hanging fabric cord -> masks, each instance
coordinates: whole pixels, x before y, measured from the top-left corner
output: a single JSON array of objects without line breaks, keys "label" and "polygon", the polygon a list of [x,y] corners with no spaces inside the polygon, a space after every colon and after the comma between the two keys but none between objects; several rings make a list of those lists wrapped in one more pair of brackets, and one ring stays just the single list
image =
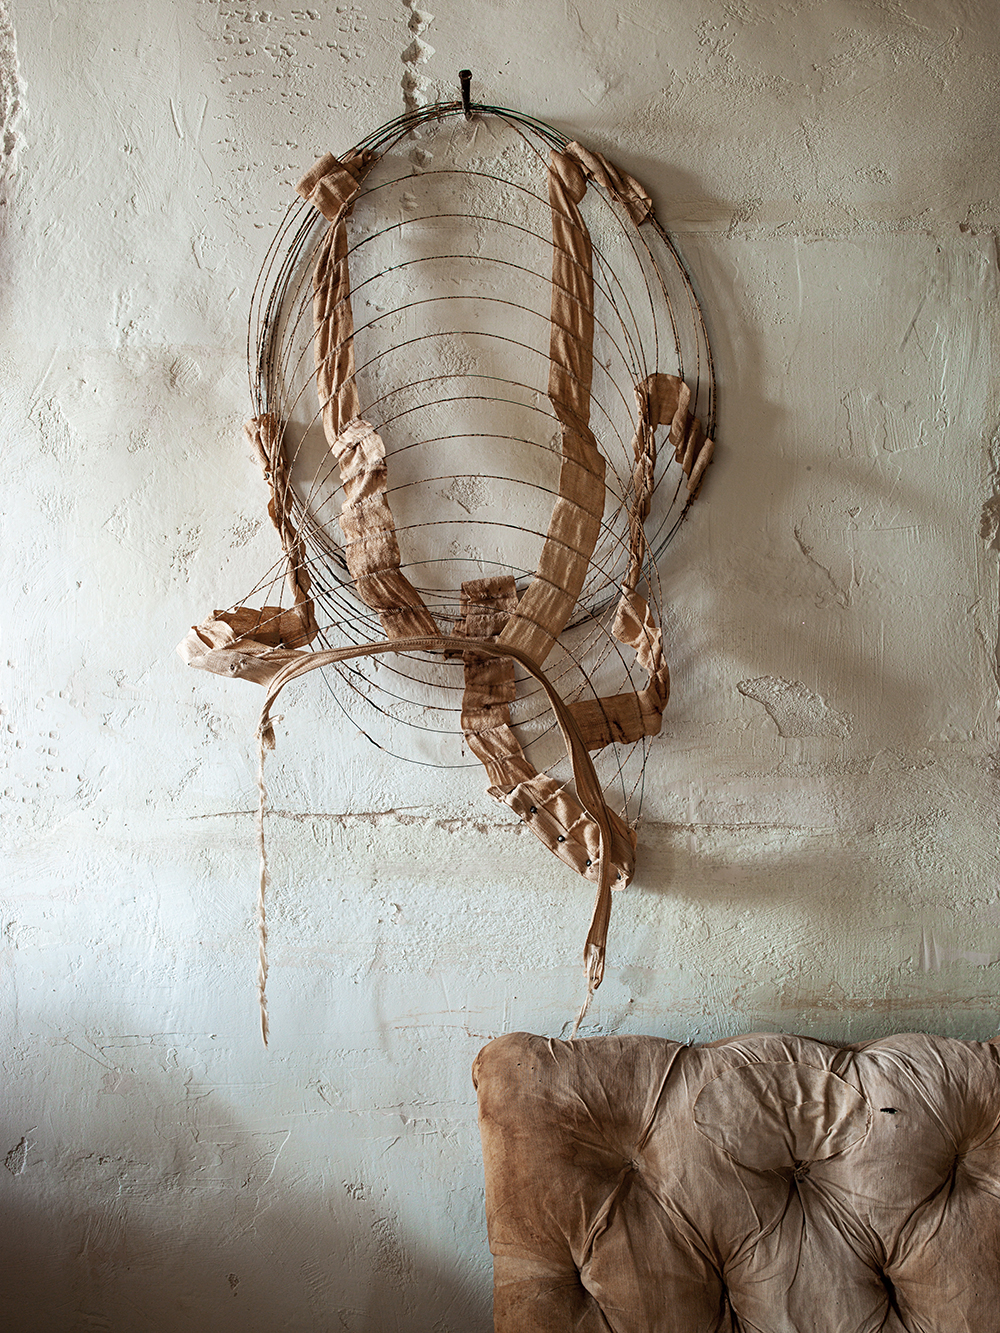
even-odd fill
[{"label": "hanging fabric cord", "polygon": [[269,1033],[265,987],[267,974],[264,893],[266,882],[266,854],[263,841],[263,803],[267,795],[263,782],[263,757],[266,750],[276,747],[271,711],[277,698],[286,685],[315,670],[340,662],[388,653],[413,652],[447,652],[516,660],[542,687],[556,719],[572,768],[576,792],[582,805],[596,825],[599,835],[597,866],[598,890],[584,951],[587,992],[581,1019],[593,994],[603,979],[611,901],[612,865],[606,853],[613,841],[612,814],[606,803],[588,748],[572,713],[541,668],[521,649],[489,640],[439,635],[400,639],[298,655],[274,673],[267,685],[267,696],[262,708],[258,732],[261,750],[259,791],[261,801],[258,824],[261,856],[261,891],[259,904],[260,961],[259,990],[262,1034],[266,1046]]}]

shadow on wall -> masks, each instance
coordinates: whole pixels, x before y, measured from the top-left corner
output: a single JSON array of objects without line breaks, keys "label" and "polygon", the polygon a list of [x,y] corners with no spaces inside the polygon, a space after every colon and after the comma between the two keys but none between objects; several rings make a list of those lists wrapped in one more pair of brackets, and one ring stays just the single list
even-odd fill
[{"label": "shadow on wall", "polygon": [[368,1246],[323,1215],[306,1217],[290,1208],[271,1210],[267,1225],[250,1235],[220,1235],[216,1217],[190,1199],[183,1208],[186,1237],[170,1235],[150,1215],[173,1211],[148,1202],[133,1215],[112,1186],[106,1191],[92,1187],[74,1208],[52,1212],[39,1206],[7,1206],[2,1227],[5,1272],[0,1299],[0,1323],[18,1333],[204,1332],[208,1327],[219,1333],[273,1333],[277,1330],[359,1333],[485,1333],[492,1328],[488,1273],[482,1274],[475,1293],[446,1273],[412,1236],[404,1238],[374,1229],[377,1254],[366,1281],[344,1281],[343,1268],[366,1268]]},{"label": "shadow on wall", "polygon": [[[456,1184],[442,1187],[440,1175],[388,1181],[371,1188],[384,1143],[358,1144],[357,1113],[347,1110],[317,1117],[279,1113],[273,1110],[293,1072],[272,1065],[270,1085],[236,1084],[246,1090],[260,1087],[258,1123],[281,1127],[252,1129],[215,1086],[196,1082],[185,1057],[192,1053],[144,1042],[127,1057],[130,1068],[108,1072],[90,1061],[93,1078],[67,1092],[52,1076],[37,1128],[26,1135],[8,1107],[0,1149],[0,1250],[4,1257],[0,1294],[0,1326],[18,1333],[203,1333],[207,1328],[222,1333],[340,1333],[486,1333],[491,1327],[491,1281],[481,1195],[459,1136],[444,1137]],[[409,1206],[410,1216],[435,1215],[424,1236],[399,1216]],[[439,1242],[442,1213],[455,1238],[452,1246]],[[219,1078],[232,1068],[230,1050]]]},{"label": "shadow on wall", "polygon": [[[706,507],[697,507],[662,563],[665,607],[688,568],[697,571],[697,587],[682,589],[681,602],[696,600],[701,642],[683,625],[669,651],[676,689],[666,727],[682,699],[685,713],[719,693],[715,670],[706,677],[706,649],[748,676],[798,677],[848,714],[852,731],[864,745],[904,742],[961,725],[964,699],[950,707],[933,654],[943,652],[949,670],[969,674],[964,638],[956,645],[953,597],[975,598],[975,589],[955,583],[962,543],[975,529],[980,503],[963,512],[953,467],[942,466],[942,455],[952,454],[972,476],[981,441],[978,423],[956,416],[956,395],[982,357],[976,335],[954,312],[968,282],[978,291],[980,256],[962,240],[951,251],[921,233],[868,240],[867,263],[859,259],[857,237],[815,235],[804,231],[746,227],[734,203],[712,195],[693,174],[647,158],[628,157],[623,163],[651,188],[662,224],[675,233],[703,304],[719,377],[719,449],[705,485]],[[958,541],[944,539],[946,525],[957,525]]]},{"label": "shadow on wall", "polygon": [[[627,939],[631,958],[658,960],[659,966],[625,964],[616,975],[631,998],[628,1029],[682,1039],[698,1018],[698,1041],[749,1031],[790,1031],[830,1041],[868,1040],[902,1031],[928,1031],[965,1040],[989,1040],[997,1033],[996,964],[1000,951],[996,921],[972,932],[940,926],[920,925],[919,897],[885,890],[886,881],[905,880],[911,830],[901,827],[891,845],[848,845],[839,831],[721,827],[688,830],[662,824],[645,830],[645,856],[630,892],[636,903],[617,902],[619,936]],[[626,923],[629,907],[639,923]]]},{"label": "shadow on wall", "polygon": [[[976,515],[938,457],[952,451],[966,468],[980,446],[976,423],[956,420],[947,433],[930,424],[936,389],[929,355],[914,352],[912,365],[878,361],[870,334],[884,323],[911,352],[919,317],[929,319],[935,348],[952,321],[946,301],[912,309],[912,269],[948,263],[927,236],[887,237],[871,243],[876,295],[860,304],[850,262],[858,242],[815,237],[800,255],[795,236],[688,231],[669,200],[698,196],[686,174],[648,168],[701,292],[720,374],[720,450],[706,485],[707,506],[696,511],[662,565],[673,691],[662,734],[651,750],[651,820],[641,826],[635,909],[618,904],[611,932],[640,964],[619,974],[627,993],[643,1003],[631,1012],[628,1030],[659,1031],[665,989],[682,1026],[719,1036],[747,1029],[795,1030],[843,1041],[914,1028],[985,1039],[997,1031],[993,968],[1000,953],[996,922],[982,906],[995,900],[994,854],[981,831],[991,827],[996,780],[973,753],[979,667],[966,612],[976,597],[964,552]],[[886,406],[907,377],[928,421]],[[801,374],[810,357],[819,369],[810,383]]]}]

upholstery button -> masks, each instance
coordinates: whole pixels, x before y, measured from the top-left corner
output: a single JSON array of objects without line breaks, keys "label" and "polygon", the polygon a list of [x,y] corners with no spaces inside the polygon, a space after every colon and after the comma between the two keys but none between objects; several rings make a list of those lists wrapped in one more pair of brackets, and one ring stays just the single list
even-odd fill
[{"label": "upholstery button", "polygon": [[561,835],[560,834],[557,838],[557,842],[559,843],[563,843],[566,841],[565,836]]}]

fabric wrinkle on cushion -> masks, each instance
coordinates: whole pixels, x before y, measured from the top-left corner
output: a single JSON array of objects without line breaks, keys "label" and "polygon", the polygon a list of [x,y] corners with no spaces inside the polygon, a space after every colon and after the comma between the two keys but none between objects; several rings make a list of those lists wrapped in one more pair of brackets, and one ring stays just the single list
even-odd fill
[{"label": "fabric wrinkle on cushion", "polygon": [[[574,1327],[632,1333],[1000,1333],[1000,1063],[996,1045],[907,1034],[848,1049],[796,1037],[756,1035],[693,1048],[653,1037],[596,1038],[567,1043],[515,1033],[489,1044],[476,1060],[491,1246],[496,1257],[495,1317],[497,1333],[549,1333]],[[573,1283],[574,1266],[591,1304]],[[761,1151],[770,1129],[778,1142]]]},{"label": "fabric wrinkle on cushion", "polygon": [[871,1117],[864,1097],[835,1074],[795,1062],[763,1062],[729,1069],[702,1087],[694,1106],[694,1120],[700,1131],[742,1165],[758,1170],[778,1170],[832,1157],[867,1135]]},{"label": "fabric wrinkle on cushion", "polygon": [[[645,1319],[662,1298],[662,1285],[655,1280],[658,1267],[669,1264],[674,1285],[684,1291],[685,1333],[722,1333],[723,1284],[707,1247],[696,1238],[679,1209],[671,1221],[650,1191],[636,1185],[633,1163],[644,1153],[650,1127],[655,1123],[659,1088],[666,1087],[672,1062],[682,1048],[676,1043],[633,1044],[612,1037],[566,1044],[514,1033],[491,1044],[477,1059],[474,1076],[479,1082],[491,1247],[500,1261],[496,1271],[495,1313],[498,1329],[557,1330],[577,1325],[559,1321],[555,1289],[547,1287],[540,1306],[531,1272],[540,1261],[546,1263],[551,1283],[561,1278],[577,1306],[582,1299],[571,1280],[582,1268],[591,1328],[621,1330],[656,1326],[624,1321],[628,1302],[651,1308],[634,1312]],[[685,1240],[658,1253],[656,1247],[642,1244],[641,1236],[652,1228],[679,1231]],[[639,1271],[644,1283],[630,1283],[627,1301],[622,1300],[616,1275]],[[622,1234],[636,1238],[628,1263],[619,1254]],[[616,1314],[608,1323],[597,1320],[598,1311],[615,1307]],[[531,1220],[524,1217],[525,1201],[537,1199]],[[620,1105],[623,1090],[637,1094]]]},{"label": "fabric wrinkle on cushion", "polygon": [[[883,1183],[879,1195],[868,1203],[873,1226],[882,1237],[886,1252],[885,1266],[906,1328],[917,1328],[929,1302],[952,1313],[947,1333],[1000,1329],[997,1277],[1000,1259],[1000,1055],[996,1043],[960,1043],[933,1036],[911,1036],[906,1050],[887,1050],[877,1042],[853,1055],[845,1074],[855,1071],[874,1109],[869,1165]],[[967,1058],[959,1063],[953,1056],[954,1047],[966,1048]]]}]

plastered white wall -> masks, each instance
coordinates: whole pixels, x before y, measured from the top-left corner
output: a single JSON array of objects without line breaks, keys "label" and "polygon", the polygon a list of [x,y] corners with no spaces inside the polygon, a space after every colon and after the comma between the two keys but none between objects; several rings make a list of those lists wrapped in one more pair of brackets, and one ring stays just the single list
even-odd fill
[{"label": "plastered white wall", "polygon": [[445,0],[430,14],[394,0],[265,8],[216,0],[9,0],[0,12],[3,195],[0,276],[0,429],[4,460],[1,696],[4,757],[0,945],[0,1323],[17,1332],[208,1330],[480,1333],[489,1327],[489,1277],[470,1063],[481,1043],[508,1028],[562,1033],[576,1008],[590,892],[488,801],[476,780],[386,764],[307,689],[287,714],[273,771],[272,1048],[260,1048],[254,990],[256,688],[187,671],[172,649],[191,622],[244,592],[277,555],[262,482],[239,429],[248,411],[244,326],[256,271],[295,181],[321,151],[344,149],[405,106],[454,96],[458,67],[475,69],[475,95],[543,117],[607,153],[646,182],[693,270],[708,310],[720,384],[719,451],[704,496],[662,568],[674,693],[649,766],[636,882],[614,902],[608,975],[588,1018],[588,1032],[640,1031],[699,1041],[743,1030],[787,1029],[844,1041],[911,1027],[976,1038],[995,1033],[1000,1002],[1000,879],[996,849],[997,585],[998,44],[991,0],[888,2]]}]

